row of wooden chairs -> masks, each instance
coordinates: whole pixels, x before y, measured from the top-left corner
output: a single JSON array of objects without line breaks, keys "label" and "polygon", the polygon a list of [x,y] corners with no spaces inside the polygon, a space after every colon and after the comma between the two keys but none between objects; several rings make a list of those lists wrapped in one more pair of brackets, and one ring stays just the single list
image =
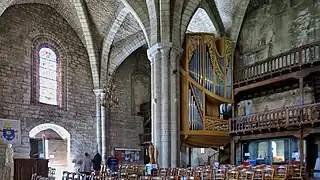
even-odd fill
[{"label": "row of wooden chairs", "polygon": [[48,171],[49,176],[54,176],[56,172],[56,168],[49,167],[49,173]]},{"label": "row of wooden chairs", "polygon": [[119,165],[117,172],[111,173],[109,169],[105,166],[102,166],[101,171],[92,173],[91,175],[88,175],[77,173],[64,172],[63,176],[63,180],[83,180],[87,179],[108,180],[118,179],[131,180],[136,180],[140,179],[145,180],[157,179],[176,180],[184,179],[203,180],[276,180],[299,179],[303,180],[303,166],[299,165],[277,166],[268,166],[264,165],[260,166],[238,166],[226,165],[215,168],[211,166],[191,168],[166,168],[154,169],[151,171],[151,175],[145,175],[145,166],[141,165]]},{"label": "row of wooden chairs", "polygon": [[258,180],[277,180],[298,179],[303,179],[303,171],[304,167],[300,165],[289,165],[287,166],[265,166],[245,167],[241,166],[232,168],[231,170],[227,171],[226,179],[240,180],[244,179],[246,180],[248,179],[253,180],[257,179]]},{"label": "row of wooden chairs", "polygon": [[37,175],[37,173],[33,173],[35,174],[32,174],[31,180],[49,180],[49,178],[47,177],[42,177],[41,175]]}]

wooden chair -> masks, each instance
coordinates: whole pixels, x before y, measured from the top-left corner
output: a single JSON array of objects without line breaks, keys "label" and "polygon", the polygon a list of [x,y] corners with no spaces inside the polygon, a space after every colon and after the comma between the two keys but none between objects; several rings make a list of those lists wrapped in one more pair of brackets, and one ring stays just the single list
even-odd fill
[{"label": "wooden chair", "polygon": [[213,179],[216,180],[224,180],[226,177],[226,170],[224,169],[215,169],[213,175]]},{"label": "wooden chair", "polygon": [[193,168],[188,168],[186,169],[185,170],[183,175],[183,179],[188,180],[193,180],[194,179],[193,174]]},{"label": "wooden chair", "polygon": [[264,180],[264,170],[260,168],[259,168],[255,170],[254,179],[255,180]]},{"label": "wooden chair", "polygon": [[202,179],[202,168],[198,167],[200,168],[194,168],[193,175],[193,179],[198,180]]},{"label": "wooden chair", "polygon": [[255,174],[255,172],[253,171],[245,171],[245,180],[254,180]]},{"label": "wooden chair", "polygon": [[239,172],[239,180],[245,180],[246,179],[246,175],[247,169],[244,169],[240,167],[237,167],[237,168]]},{"label": "wooden chair", "polygon": [[290,179],[296,179],[303,180],[303,166],[301,165],[292,165],[291,168],[290,175],[291,175]]},{"label": "wooden chair", "polygon": [[37,177],[37,173],[33,173],[35,174],[32,174],[31,180],[36,180]]},{"label": "wooden chair", "polygon": [[182,179],[184,177],[185,173],[185,169],[183,168],[178,168],[176,171],[176,175],[177,179]]},{"label": "wooden chair", "polygon": [[266,167],[264,170],[264,175],[263,179],[266,180],[273,180],[274,176],[274,171],[275,171],[273,167]]},{"label": "wooden chair", "polygon": [[176,173],[177,170],[174,168],[170,168],[167,170],[166,179],[169,180],[175,180],[177,175],[177,171]]},{"label": "wooden chair", "polygon": [[238,180],[239,178],[239,172],[236,170],[231,170],[229,171],[228,171],[227,175],[227,179],[230,180]]},{"label": "wooden chair", "polygon": [[276,180],[286,180],[288,175],[288,167],[286,166],[276,166],[274,167],[275,171],[273,179]]},{"label": "wooden chair", "polygon": [[213,171],[211,167],[208,167],[204,169],[203,172],[203,180],[212,180],[213,178]]},{"label": "wooden chair", "polygon": [[131,166],[127,168],[126,179],[129,180],[138,180],[138,168],[134,166]]}]

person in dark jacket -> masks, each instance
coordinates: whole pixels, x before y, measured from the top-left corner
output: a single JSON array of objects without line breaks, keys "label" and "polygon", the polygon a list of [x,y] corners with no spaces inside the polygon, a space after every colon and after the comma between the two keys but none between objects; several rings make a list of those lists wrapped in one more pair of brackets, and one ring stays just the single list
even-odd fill
[{"label": "person in dark jacket", "polygon": [[115,155],[113,151],[111,152],[111,156],[108,157],[107,164],[109,168],[111,171],[111,172],[115,172],[117,171],[118,161],[118,160]]},{"label": "person in dark jacket", "polygon": [[102,158],[100,154],[99,153],[98,151],[92,160],[93,165],[93,169],[96,171],[100,171],[101,167]]}]

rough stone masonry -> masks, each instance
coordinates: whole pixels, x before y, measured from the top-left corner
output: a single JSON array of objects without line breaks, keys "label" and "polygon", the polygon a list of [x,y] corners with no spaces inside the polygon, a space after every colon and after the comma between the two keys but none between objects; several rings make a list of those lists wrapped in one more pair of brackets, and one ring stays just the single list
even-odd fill
[{"label": "rough stone masonry", "polygon": [[[247,13],[243,23],[239,38],[237,51],[240,53],[240,59],[235,60],[237,67],[236,68],[254,63],[276,55],[302,45],[314,42],[319,41],[320,27],[320,1],[312,1],[285,0],[281,1],[271,1],[259,8],[254,10],[250,14]],[[246,104],[252,103],[251,113],[256,113],[268,110],[285,107],[297,105],[299,104],[299,89],[287,91],[257,98],[247,101],[240,102],[238,106],[238,115],[243,115]],[[304,103],[313,103],[314,99],[312,87],[305,87],[305,94]]]},{"label": "rough stone masonry", "polygon": [[[15,5],[10,7],[4,12],[0,18],[0,117],[8,119],[20,120],[22,132],[22,145],[18,147],[14,147],[15,152],[25,156],[29,156],[29,131],[40,124],[49,123],[57,124],[69,132],[71,137],[71,159],[77,155],[87,152],[94,153],[96,145],[94,115],[95,117],[95,100],[93,91],[91,72],[87,52],[84,46],[74,31],[66,21],[53,9],[48,6],[36,4],[28,4],[24,5]],[[62,69],[60,80],[60,90],[62,94],[61,99],[63,103],[59,106],[40,104],[36,101],[36,86],[34,66],[37,43],[46,43],[56,46],[60,68]]]}]

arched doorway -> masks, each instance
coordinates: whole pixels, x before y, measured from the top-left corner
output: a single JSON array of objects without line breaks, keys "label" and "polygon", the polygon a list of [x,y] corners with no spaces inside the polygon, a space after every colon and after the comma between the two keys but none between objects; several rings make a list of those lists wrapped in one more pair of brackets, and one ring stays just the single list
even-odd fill
[{"label": "arched doorway", "polygon": [[30,156],[34,158],[42,158],[49,159],[49,167],[56,168],[56,173],[57,177],[62,174],[62,170],[71,169],[72,164],[70,160],[70,136],[69,132],[59,125],[49,123],[47,124],[42,124],[35,127],[29,132],[31,152],[30,150]]}]

